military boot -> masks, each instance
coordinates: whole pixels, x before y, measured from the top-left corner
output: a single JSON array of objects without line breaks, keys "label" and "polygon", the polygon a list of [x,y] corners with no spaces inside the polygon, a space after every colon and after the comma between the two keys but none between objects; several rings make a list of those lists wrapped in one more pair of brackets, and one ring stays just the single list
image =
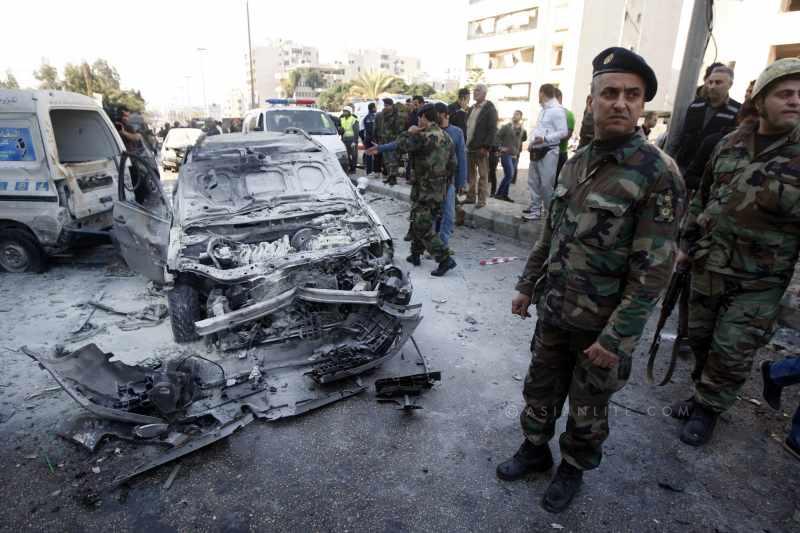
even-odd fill
[{"label": "military boot", "polygon": [[405,259],[410,263],[415,266],[420,266],[421,264],[421,260],[420,255],[414,254],[412,254]]},{"label": "military boot", "polygon": [[451,258],[453,257],[449,257],[443,261],[439,263],[437,269],[431,272],[432,276],[440,277],[445,275],[448,271],[456,267],[457,263]]},{"label": "military boot", "polygon": [[680,440],[689,445],[697,447],[707,443],[711,438],[719,415],[709,408],[699,403],[695,402],[689,419],[686,423],[680,435]]},{"label": "military boot", "polygon": [[688,420],[690,417],[695,404],[692,396],[690,398],[676,402],[670,406],[670,416],[679,420]]},{"label": "military boot", "polygon": [[582,484],[582,477],[583,471],[562,460],[555,474],[542,499],[541,505],[547,511],[553,513],[559,513],[567,508],[578,491]]},{"label": "military boot", "polygon": [[526,439],[515,454],[509,459],[499,464],[496,468],[496,474],[499,479],[507,481],[513,481],[522,478],[532,472],[544,472],[550,469],[553,465],[553,458],[549,447],[547,444],[535,446]]}]

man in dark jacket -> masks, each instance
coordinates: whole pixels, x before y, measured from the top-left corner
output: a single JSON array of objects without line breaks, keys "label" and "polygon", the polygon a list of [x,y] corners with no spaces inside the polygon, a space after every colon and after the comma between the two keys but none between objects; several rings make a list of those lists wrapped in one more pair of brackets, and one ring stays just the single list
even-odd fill
[{"label": "man in dark jacket", "polygon": [[477,84],[473,90],[473,96],[475,103],[467,113],[467,135],[468,169],[467,200],[463,203],[476,203],[476,193],[477,197],[476,209],[486,205],[489,189],[489,159],[490,151],[494,145],[497,131],[497,123],[498,117],[496,109],[492,102],[486,100],[487,88],[484,84]]},{"label": "man in dark jacket", "polygon": [[677,146],[671,150],[682,172],[685,172],[691,163],[699,147],[705,138],[715,133],[732,131],[736,126],[736,117],[742,104],[729,97],[729,91],[733,81],[733,71],[725,66],[719,66],[712,71],[706,80],[704,93],[705,97],[696,99],[688,106],[682,132],[679,138]]},{"label": "man in dark jacket", "polygon": [[449,124],[460,127],[466,140],[467,129],[466,122],[466,110],[469,106],[470,92],[468,88],[461,88],[458,92],[458,100],[448,105],[449,120]]},{"label": "man in dark jacket", "polygon": [[[368,104],[368,112],[363,121],[364,129],[359,132],[365,149],[366,150],[375,144],[375,132],[376,110],[376,104],[372,102]],[[364,160],[365,170],[368,175],[373,172],[374,160],[375,156],[366,154],[365,151],[363,158]]]}]

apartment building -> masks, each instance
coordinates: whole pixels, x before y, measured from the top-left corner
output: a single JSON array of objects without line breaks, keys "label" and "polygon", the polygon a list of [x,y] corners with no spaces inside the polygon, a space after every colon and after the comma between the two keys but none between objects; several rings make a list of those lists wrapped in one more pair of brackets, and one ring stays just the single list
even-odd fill
[{"label": "apartment building", "polygon": [[345,65],[345,79],[354,79],[366,72],[377,71],[382,71],[400,78],[410,84],[421,74],[421,66],[419,58],[408,56],[399,56],[396,50],[386,49],[368,49],[366,50],[351,50],[347,52],[347,57]]},{"label": "apartment building", "polygon": [[315,67],[319,65],[319,53],[317,48],[302,45],[290,40],[278,39],[268,41],[263,45],[253,47],[253,76],[251,80],[249,59],[248,54],[244,54],[246,78],[246,92],[249,93],[252,85],[255,89],[256,102],[261,102],[267,98],[282,96],[281,81],[290,70],[300,67]]}]

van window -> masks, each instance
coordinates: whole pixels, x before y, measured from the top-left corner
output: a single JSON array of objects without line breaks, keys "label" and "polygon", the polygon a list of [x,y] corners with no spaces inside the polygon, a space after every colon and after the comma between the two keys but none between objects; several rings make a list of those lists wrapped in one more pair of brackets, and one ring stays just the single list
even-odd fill
[{"label": "van window", "polygon": [[60,162],[65,164],[110,159],[116,157],[119,151],[111,132],[99,112],[88,110],[62,110],[58,109],[50,112]]}]

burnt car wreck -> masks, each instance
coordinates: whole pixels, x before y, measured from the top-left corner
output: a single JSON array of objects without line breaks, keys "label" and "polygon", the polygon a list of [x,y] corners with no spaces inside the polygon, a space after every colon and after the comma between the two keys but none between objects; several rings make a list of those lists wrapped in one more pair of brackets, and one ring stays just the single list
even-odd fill
[{"label": "burnt car wreck", "polygon": [[[165,287],[174,339],[181,343],[205,340],[183,348],[180,355],[153,365],[127,365],[94,345],[47,354],[23,348],[88,414],[66,422],[57,433],[92,452],[108,437],[150,446],[131,464],[117,467],[112,486],[227,437],[257,419],[272,421],[299,415],[366,391],[358,375],[381,365],[399,353],[421,320],[421,304],[411,304],[412,287],[405,273],[393,263],[393,245],[387,231],[344,174],[335,157],[302,132],[283,134],[225,135],[202,139],[187,157],[171,200],[164,195],[156,168],[148,161],[126,153],[121,158],[114,218],[116,244],[129,266]],[[417,375],[386,395],[415,395],[434,384],[425,367],[424,384]],[[403,357],[392,366],[412,365],[401,373],[417,374],[426,361],[415,344],[421,363]],[[200,351],[237,352],[214,360],[196,354]]]},{"label": "burnt car wreck", "polygon": [[418,305],[410,305],[412,287],[405,273],[393,263],[392,240],[370,206],[362,199],[332,154],[300,130],[284,134],[225,135],[203,139],[193,148],[181,170],[171,207],[162,192],[156,170],[134,156],[124,154],[120,168],[118,199],[114,212],[115,232],[121,252],[130,267],[166,286],[174,340],[185,343],[201,338],[223,350],[279,345],[291,340],[304,340],[318,362],[309,374],[322,384],[368,369],[397,352],[420,319]]}]

